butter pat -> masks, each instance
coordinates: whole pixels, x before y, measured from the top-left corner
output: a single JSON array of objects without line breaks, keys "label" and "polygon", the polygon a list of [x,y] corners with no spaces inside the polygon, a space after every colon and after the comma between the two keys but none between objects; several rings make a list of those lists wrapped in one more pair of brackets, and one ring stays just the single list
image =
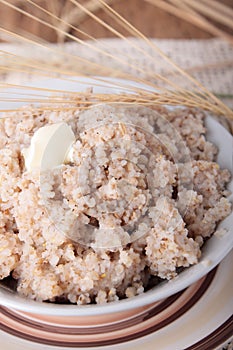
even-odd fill
[{"label": "butter pat", "polygon": [[36,131],[31,140],[30,148],[21,150],[24,158],[27,171],[31,171],[34,169],[39,168],[42,170],[46,170],[51,169],[69,161],[72,145],[75,141],[75,136],[70,126],[63,122],[42,127]]}]

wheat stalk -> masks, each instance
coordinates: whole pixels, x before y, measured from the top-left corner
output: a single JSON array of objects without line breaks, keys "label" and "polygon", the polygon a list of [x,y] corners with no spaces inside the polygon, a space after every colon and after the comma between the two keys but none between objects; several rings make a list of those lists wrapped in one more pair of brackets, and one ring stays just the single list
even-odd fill
[{"label": "wheat stalk", "polygon": [[[4,28],[0,28],[1,32],[18,40],[38,47],[51,53],[59,55],[63,64],[62,68],[57,67],[53,62],[49,63],[45,61],[25,58],[18,55],[2,51],[3,57],[7,57],[7,63],[0,65],[0,71],[8,71],[32,74],[36,76],[42,76],[60,79],[73,82],[78,81],[77,76],[86,77],[99,74],[103,76],[95,79],[93,85],[102,86],[109,82],[104,76],[117,77],[133,81],[142,84],[146,84],[148,88],[137,88],[128,82],[115,82],[114,86],[125,92],[116,94],[89,94],[77,92],[68,96],[65,90],[42,88],[35,86],[30,87],[31,92],[35,91],[39,94],[25,93],[28,97],[7,97],[7,92],[3,91],[6,95],[1,101],[14,103],[19,102],[41,103],[40,109],[47,110],[68,110],[88,108],[92,104],[101,102],[113,104],[122,103],[128,105],[136,104],[151,106],[158,104],[181,105],[202,108],[216,113],[225,115],[229,118],[233,118],[233,112],[191,76],[173,62],[152,42],[129,22],[108,5],[114,1],[92,0],[85,6],[75,0],[67,1],[64,13],[61,17],[59,7],[55,8],[51,3],[47,8],[43,7],[43,2],[35,2],[31,0],[24,1],[27,5],[28,10],[20,8],[20,2],[11,2],[0,0],[1,3],[41,24],[57,32],[60,42],[67,38],[90,50],[110,59],[115,63],[115,67],[107,67],[102,64],[94,62],[86,58],[71,54],[40,41],[35,38],[10,31]],[[120,58],[106,49],[95,46],[98,41],[87,33],[78,28],[74,18],[83,19],[88,16],[119,38],[123,40],[148,60],[154,60],[153,52],[173,70],[165,76],[128,62],[125,56]],[[191,0],[184,1],[181,6],[175,6],[176,0],[170,0],[170,3],[159,0],[144,0],[170,11],[176,8],[176,15],[182,16],[187,13],[189,18],[194,15],[194,21],[222,36],[224,34],[214,26],[206,21],[202,16],[206,5],[202,4],[197,14],[197,9]],[[151,51],[146,50],[114,28],[114,22],[130,34],[143,41]],[[190,90],[185,89],[169,78],[170,74],[180,76],[191,84]],[[27,86],[14,84],[0,83],[0,88],[7,88],[10,94],[11,89],[19,89],[19,96],[22,95],[22,89],[28,90]],[[101,7],[113,21],[111,25],[100,19],[95,13]],[[71,28],[76,33],[84,35],[89,41],[83,40],[68,32]],[[66,59],[73,63],[72,67],[67,67]],[[217,16],[219,21],[223,22],[223,14]],[[38,10],[37,15],[30,12],[31,9]],[[39,13],[46,15],[47,19],[39,17]],[[134,70],[134,74],[126,71],[130,68]],[[50,96],[42,95],[46,92],[54,95]],[[224,19],[224,24],[229,23],[228,19]],[[72,10],[74,15],[69,15]],[[224,35],[229,41],[229,36]],[[144,77],[150,77],[149,81]],[[213,10],[210,15],[213,17]]]},{"label": "wheat stalk", "polygon": [[187,6],[184,9],[184,3],[180,1],[175,1],[177,2],[171,1],[171,3],[170,3],[164,0],[144,0],[147,2],[166,11],[167,12],[193,24],[202,29],[203,29],[213,35],[222,38],[227,41],[231,44],[233,44],[233,37],[222,30],[221,30],[216,26],[213,24],[209,22],[202,16],[191,8]]},{"label": "wheat stalk", "polygon": [[229,27],[229,28],[233,29],[233,19],[220,12],[215,10],[208,4],[202,3],[202,1],[197,2],[193,0],[183,0],[184,2],[185,3],[200,13],[212,19],[213,19],[222,24]]}]

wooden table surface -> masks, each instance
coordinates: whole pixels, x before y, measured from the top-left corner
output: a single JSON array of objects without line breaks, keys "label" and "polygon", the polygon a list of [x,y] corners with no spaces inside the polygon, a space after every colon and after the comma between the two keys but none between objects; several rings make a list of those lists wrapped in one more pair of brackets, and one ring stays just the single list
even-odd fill
[{"label": "wooden table surface", "polygon": [[[163,11],[142,0],[113,0],[113,8],[123,15],[148,37],[167,38],[210,38],[212,35],[197,27],[189,23]],[[29,18],[11,9],[5,5],[0,4],[0,25],[21,34],[25,33],[25,31],[29,31],[31,35],[35,35],[52,42],[57,41],[57,33],[52,29],[47,28],[36,21]],[[97,23],[92,19],[86,16],[78,20],[78,28],[87,32],[97,38],[102,37],[110,37],[115,36],[105,28]],[[42,6],[49,6],[50,10],[53,7],[55,12],[59,13],[59,9],[57,5],[59,4],[61,13],[65,10],[65,6],[66,0],[38,0],[36,1]],[[20,0],[12,0],[8,2],[19,4],[23,10],[27,10],[26,1]],[[108,18],[108,23],[113,24],[113,21],[101,10],[97,10],[96,14],[104,19]],[[233,0],[220,0],[224,3],[233,7]],[[31,14],[39,14],[34,12],[32,6],[28,9]],[[42,19],[48,20],[47,16],[42,14]],[[88,2],[88,0],[83,0],[82,2]],[[123,34],[127,34],[125,30]],[[117,30],[120,27],[116,26]]]}]

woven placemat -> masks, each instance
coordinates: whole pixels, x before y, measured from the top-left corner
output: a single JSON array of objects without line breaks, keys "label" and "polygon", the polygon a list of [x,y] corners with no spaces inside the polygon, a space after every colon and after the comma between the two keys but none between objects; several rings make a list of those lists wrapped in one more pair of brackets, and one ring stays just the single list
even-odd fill
[{"label": "woven placemat", "polygon": [[[207,88],[216,95],[227,105],[233,109],[233,46],[219,39],[192,40],[156,39],[152,39],[152,42],[158,46],[166,55],[200,82]],[[168,74],[171,69],[145,41],[139,39],[131,38],[132,46],[126,41],[119,39],[101,39],[96,42],[91,43],[96,50],[74,42],[69,42],[61,45],[55,44],[50,44],[47,46],[81,57],[86,58],[93,62],[99,63],[108,67],[119,68],[119,64],[109,56],[103,55],[100,51],[103,49],[111,54],[112,53],[121,60],[123,57],[127,64],[123,67],[125,72],[138,76],[138,72],[133,68],[136,67],[160,74]],[[31,45],[9,44],[0,43],[0,49],[9,52],[29,58],[38,59],[44,61],[48,60],[61,68],[64,64],[64,56],[58,54],[52,50],[46,50],[36,46],[32,49]],[[14,73],[2,70],[0,74],[1,80],[12,83],[19,84],[26,81],[39,78],[23,73]],[[188,81],[183,78],[177,76],[175,81],[184,87],[188,87]],[[221,118],[221,123],[230,130],[233,130],[233,123]],[[148,53],[154,58],[149,60],[134,47],[136,46]],[[144,79],[153,80],[152,76],[142,76]],[[69,60],[65,59],[66,68],[69,69]],[[2,65],[7,64],[0,58]],[[75,63],[72,59],[70,65]]]},{"label": "woven placemat", "polygon": [[[152,39],[152,42],[156,44],[164,53],[182,68],[192,75],[213,93],[221,95],[223,99],[226,99],[226,103],[233,107],[233,46],[219,39],[192,40]],[[132,65],[139,66],[142,68],[149,68],[152,72],[163,73],[167,64],[161,59],[158,56],[148,44],[139,39],[131,38],[131,42],[150,54],[154,57],[154,61],[149,61],[135,48],[130,46],[128,42],[118,39],[100,39],[96,42],[92,43],[93,47],[104,50],[128,61],[131,66],[125,66],[125,71],[134,74],[135,72]],[[89,47],[72,42],[69,42],[62,45],[54,44],[47,45],[51,47],[57,47],[60,49],[79,56],[87,58],[94,62],[100,63],[107,66],[113,66],[117,64],[110,57],[104,56],[99,51],[91,50]],[[41,47],[34,46],[33,50],[31,45],[10,44],[0,43],[0,49],[30,58],[37,58],[45,60],[44,51]],[[46,60],[51,60],[59,66],[65,63],[57,53],[46,50],[47,55]],[[12,79],[13,74],[9,72],[4,72],[3,80]],[[23,74],[16,74],[23,79]]]}]

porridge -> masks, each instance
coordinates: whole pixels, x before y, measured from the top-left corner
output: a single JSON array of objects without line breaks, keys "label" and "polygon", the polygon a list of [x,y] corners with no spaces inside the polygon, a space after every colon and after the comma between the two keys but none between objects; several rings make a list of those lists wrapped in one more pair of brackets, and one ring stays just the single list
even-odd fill
[{"label": "porridge", "polygon": [[[167,109],[161,106],[151,109],[140,106],[95,105],[86,111],[54,112],[34,110],[26,107],[12,114],[10,118],[0,120],[0,279],[13,278],[19,294],[38,301],[67,302],[82,304],[110,302],[142,293],[147,289],[153,279],[154,283],[171,279],[183,268],[198,263],[204,242],[216,231],[217,224],[231,212],[226,186],[230,179],[230,173],[220,168],[215,161],[217,148],[205,138],[204,114],[197,109]],[[75,137],[72,143],[72,151],[62,164],[45,168],[41,166],[27,166],[27,154],[34,136],[41,128],[61,122],[71,129]]]}]

